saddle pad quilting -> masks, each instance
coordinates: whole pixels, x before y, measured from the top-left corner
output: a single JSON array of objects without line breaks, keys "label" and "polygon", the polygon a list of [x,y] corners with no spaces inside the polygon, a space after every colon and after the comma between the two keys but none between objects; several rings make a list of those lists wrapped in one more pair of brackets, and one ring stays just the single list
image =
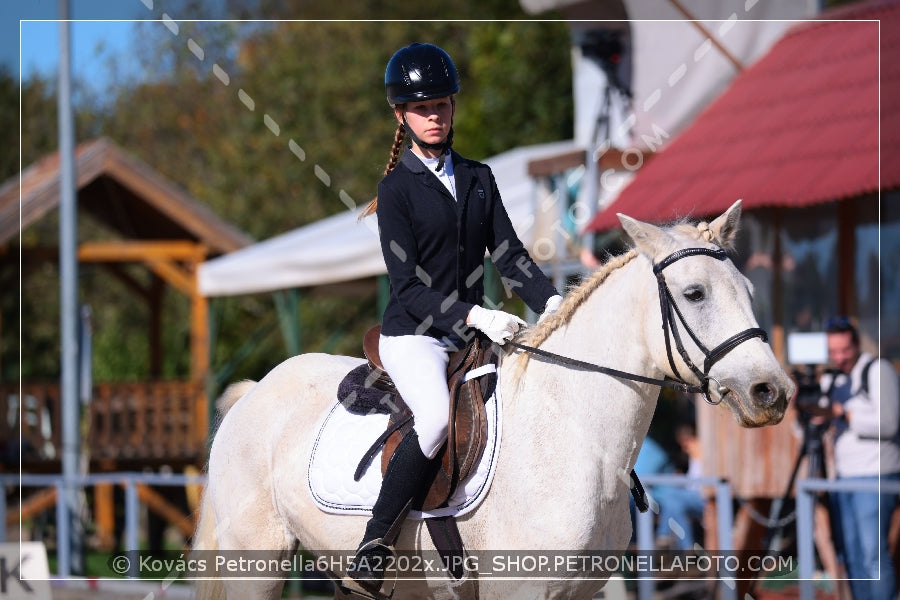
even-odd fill
[{"label": "saddle pad quilting", "polygon": [[[308,473],[308,488],[315,504],[322,511],[333,514],[370,514],[381,485],[381,452],[375,455],[360,481],[354,481],[353,475],[360,459],[387,426],[388,415],[380,414],[361,415],[350,413],[337,400],[320,427],[310,458]],[[498,456],[500,439],[500,405],[495,392],[485,404],[487,420],[487,445],[474,474],[458,488],[446,507],[427,512],[411,511],[410,517],[416,519],[450,514],[460,516],[474,509],[486,494],[493,476]]]}]

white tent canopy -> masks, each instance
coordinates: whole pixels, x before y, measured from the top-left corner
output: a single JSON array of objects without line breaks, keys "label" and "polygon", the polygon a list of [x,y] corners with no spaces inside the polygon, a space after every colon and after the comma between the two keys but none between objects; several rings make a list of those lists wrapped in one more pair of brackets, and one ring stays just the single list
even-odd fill
[{"label": "white tent canopy", "polygon": [[386,270],[378,245],[378,238],[373,218],[357,222],[360,209],[344,212],[211,260],[201,265],[198,274],[200,290],[204,296],[223,296],[255,293],[333,283],[376,275]]},{"label": "white tent canopy", "polygon": [[[358,220],[362,207],[358,207],[222,256],[201,264],[198,275],[200,291],[204,296],[228,296],[324,285],[361,279],[387,273],[379,242],[375,216]],[[526,246],[531,247],[538,234],[534,225],[536,212],[534,184],[527,172],[527,164],[532,159],[576,149],[573,141],[565,141],[513,149],[487,160],[493,171],[507,210],[516,229]]]}]

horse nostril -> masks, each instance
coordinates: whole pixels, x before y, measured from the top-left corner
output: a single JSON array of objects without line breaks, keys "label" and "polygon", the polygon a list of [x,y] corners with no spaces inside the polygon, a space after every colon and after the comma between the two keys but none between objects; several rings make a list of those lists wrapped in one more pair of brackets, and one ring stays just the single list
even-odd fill
[{"label": "horse nostril", "polygon": [[767,406],[773,405],[777,400],[779,396],[777,388],[773,385],[767,382],[755,384],[753,388],[753,397],[761,404]]}]

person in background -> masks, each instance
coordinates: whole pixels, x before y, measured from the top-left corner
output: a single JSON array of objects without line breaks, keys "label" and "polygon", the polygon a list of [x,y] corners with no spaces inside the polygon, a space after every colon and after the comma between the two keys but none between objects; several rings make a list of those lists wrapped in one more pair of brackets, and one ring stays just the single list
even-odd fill
[{"label": "person in background", "polygon": [[[665,502],[660,502],[660,512],[657,533],[657,539],[670,539],[674,537],[677,548],[681,550],[692,550],[695,543],[694,529],[695,523],[701,523],[706,503],[699,486],[695,485],[686,486],[668,486],[665,492]],[[681,460],[676,461],[676,469],[690,477],[702,477],[701,446],[693,424],[683,424],[676,429],[675,437],[682,453]]]},{"label": "person in background", "polygon": [[[900,396],[897,373],[890,362],[861,351],[858,331],[847,317],[837,317],[826,321],[826,336],[829,359],[834,370],[823,375],[820,381],[821,388],[830,401],[833,419],[835,472],[839,480],[862,482],[900,481],[900,445],[898,435],[898,422],[900,418]],[[844,561],[854,600],[881,600],[897,597],[897,583],[888,544],[890,520],[897,502],[897,492],[879,494],[868,491],[835,492]]]},{"label": "person in background", "polygon": [[[648,475],[666,474],[671,473],[673,469],[670,459],[669,454],[652,436],[648,435],[644,439],[633,469],[636,474],[640,477]],[[648,490],[651,498],[658,505],[662,505],[665,501],[665,492],[670,486],[653,486]],[[635,543],[637,539],[637,508],[634,498],[630,496],[630,512],[632,527],[632,536],[631,543]]]}]

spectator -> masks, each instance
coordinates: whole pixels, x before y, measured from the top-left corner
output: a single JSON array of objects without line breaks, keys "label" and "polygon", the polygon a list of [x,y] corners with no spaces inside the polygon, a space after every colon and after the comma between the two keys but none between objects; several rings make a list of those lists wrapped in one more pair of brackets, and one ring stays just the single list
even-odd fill
[{"label": "spectator", "polygon": [[[890,362],[861,351],[858,331],[846,317],[839,317],[826,322],[826,334],[829,359],[835,370],[824,375],[819,383],[831,402],[835,438],[834,447],[835,469],[839,480],[863,482],[893,481],[900,480],[900,445],[898,441],[898,414],[900,399],[897,374]],[[868,491],[847,491],[834,494],[839,516],[843,556],[854,600],[897,598],[896,578],[889,550],[888,539],[890,520],[897,501],[897,492],[879,495]]]},{"label": "spectator", "polygon": [[[671,473],[673,469],[668,453],[654,438],[648,435],[643,442],[633,469],[639,478],[648,475]],[[669,486],[658,486],[648,490],[649,495],[656,503],[661,505],[664,501],[665,492]],[[632,543],[636,541],[636,513],[637,509],[634,499],[630,497],[630,508],[632,527]]]},{"label": "spectator", "polygon": [[[681,550],[692,550],[695,543],[694,528],[697,523],[701,523],[706,503],[697,484],[687,486],[667,486],[664,495],[665,502],[660,501],[660,512],[657,530],[658,546],[667,540],[675,539],[674,544]],[[679,471],[684,473],[689,477],[702,477],[702,465],[700,444],[693,425],[686,424],[678,427],[675,436],[683,454]]]}]

